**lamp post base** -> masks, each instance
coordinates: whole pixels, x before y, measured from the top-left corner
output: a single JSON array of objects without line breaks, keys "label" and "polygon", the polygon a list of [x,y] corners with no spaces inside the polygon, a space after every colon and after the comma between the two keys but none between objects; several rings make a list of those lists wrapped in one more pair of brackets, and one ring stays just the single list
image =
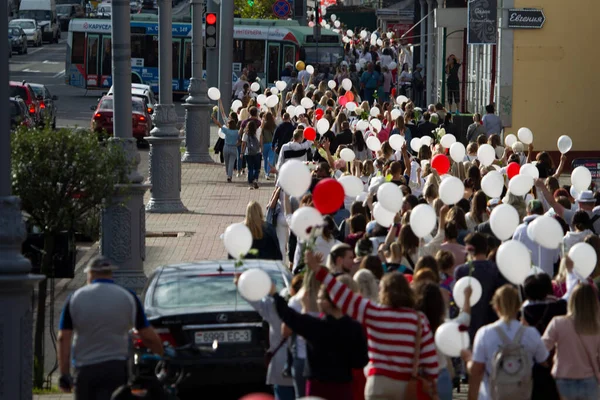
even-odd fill
[{"label": "lamp post base", "polygon": [[186,108],[185,125],[186,151],[182,158],[182,162],[191,163],[197,163],[214,164],[215,162],[209,153],[210,141],[210,116],[212,107],[208,102],[206,95],[206,81],[195,78],[190,78],[189,96],[183,106]]}]

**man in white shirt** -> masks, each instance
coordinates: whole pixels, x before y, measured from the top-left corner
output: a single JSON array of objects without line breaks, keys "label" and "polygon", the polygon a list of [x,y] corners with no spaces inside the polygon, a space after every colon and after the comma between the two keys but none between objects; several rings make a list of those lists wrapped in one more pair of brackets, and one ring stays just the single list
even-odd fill
[{"label": "man in white shirt", "polygon": [[283,145],[279,154],[277,165],[278,172],[285,162],[290,159],[296,159],[300,161],[307,161],[307,151],[313,146],[313,141],[308,141],[302,142],[304,133],[302,129],[298,129],[294,131],[293,140]]}]

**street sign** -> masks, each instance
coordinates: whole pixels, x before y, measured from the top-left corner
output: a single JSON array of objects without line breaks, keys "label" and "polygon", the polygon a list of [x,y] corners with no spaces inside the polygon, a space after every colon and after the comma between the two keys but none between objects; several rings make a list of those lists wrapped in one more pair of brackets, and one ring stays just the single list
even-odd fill
[{"label": "street sign", "polygon": [[467,37],[467,43],[471,45],[488,44],[497,44],[497,33],[498,25],[497,12],[498,0],[469,0],[468,4]]},{"label": "street sign", "polygon": [[273,11],[275,15],[279,18],[286,18],[290,15],[291,11],[291,6],[289,2],[285,0],[277,0],[273,5]]},{"label": "street sign", "polygon": [[525,29],[540,29],[543,27],[546,18],[542,9],[508,9],[508,28]]}]

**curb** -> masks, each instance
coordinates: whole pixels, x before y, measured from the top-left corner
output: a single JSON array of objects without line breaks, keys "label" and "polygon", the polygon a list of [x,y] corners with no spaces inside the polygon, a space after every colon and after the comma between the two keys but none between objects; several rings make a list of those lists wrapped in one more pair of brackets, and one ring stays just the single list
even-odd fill
[{"label": "curb", "polygon": [[[87,251],[82,257],[76,265],[74,271],[74,276],[76,276],[89,262],[94,256],[96,256],[99,250],[99,242],[95,242]],[[56,293],[55,296],[61,295],[68,287],[69,283],[70,283],[76,278],[64,278],[57,282],[55,288]]]}]

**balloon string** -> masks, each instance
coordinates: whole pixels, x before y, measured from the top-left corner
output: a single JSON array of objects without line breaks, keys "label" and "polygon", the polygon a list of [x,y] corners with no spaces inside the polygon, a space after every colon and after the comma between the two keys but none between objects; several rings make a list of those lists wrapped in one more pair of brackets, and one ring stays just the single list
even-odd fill
[{"label": "balloon string", "polygon": [[[541,245],[538,245],[538,268],[541,268]],[[538,273],[537,269],[534,269],[536,277],[538,274]]]}]

